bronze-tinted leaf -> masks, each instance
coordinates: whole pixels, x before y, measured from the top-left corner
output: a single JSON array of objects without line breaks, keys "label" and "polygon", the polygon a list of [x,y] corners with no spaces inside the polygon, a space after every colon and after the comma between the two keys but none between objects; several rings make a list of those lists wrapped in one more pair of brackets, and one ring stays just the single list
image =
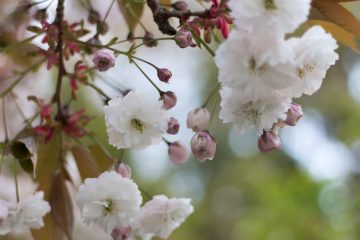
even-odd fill
[{"label": "bronze-tinted leaf", "polygon": [[62,173],[58,173],[54,179],[50,196],[51,214],[55,223],[66,235],[69,240],[72,239],[74,223],[74,215],[73,204],[70,195],[69,190],[66,184],[66,181]]},{"label": "bronze-tinted leaf", "polygon": [[359,37],[360,37],[360,23],[358,19],[348,10],[342,6],[338,3],[334,1],[314,0],[312,4],[325,18],[334,23],[345,29],[347,31]]},{"label": "bronze-tinted leaf", "polygon": [[80,146],[76,146],[71,149],[78,167],[82,179],[88,178],[92,178],[97,177],[100,173],[99,168],[96,161],[94,159],[90,152],[86,147]]},{"label": "bronze-tinted leaf", "polygon": [[129,0],[117,0],[118,5],[123,16],[128,26],[130,32],[134,32],[135,29],[138,24],[138,22],[142,15],[143,14],[144,4],[143,2],[137,2]]},{"label": "bronze-tinted leaf", "polygon": [[101,172],[105,171],[109,169],[113,163],[113,161],[111,157],[106,153],[104,149],[97,145],[93,145],[89,147],[91,154],[96,162]]}]

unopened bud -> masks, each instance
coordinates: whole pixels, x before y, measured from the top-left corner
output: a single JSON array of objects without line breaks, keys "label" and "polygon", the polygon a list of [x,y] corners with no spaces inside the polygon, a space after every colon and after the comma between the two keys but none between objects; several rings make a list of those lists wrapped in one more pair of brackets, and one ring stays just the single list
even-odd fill
[{"label": "unopened bud", "polygon": [[120,175],[125,178],[129,178],[129,180],[132,176],[132,172],[131,169],[128,165],[121,162],[117,162],[119,163],[116,163],[115,167],[115,171]]},{"label": "unopened bud", "polygon": [[109,25],[105,22],[101,22],[97,24],[97,32],[102,35],[105,35],[109,30]]},{"label": "unopened bud", "polygon": [[168,83],[170,79],[172,76],[172,75],[171,71],[165,68],[160,68],[158,69],[157,70],[157,75],[160,81],[167,83]]},{"label": "unopened bud", "polygon": [[161,97],[160,98],[163,102],[163,108],[167,110],[171,109],[172,108],[176,105],[177,101],[177,98],[175,93],[170,91],[165,92],[161,93]]},{"label": "unopened bud", "polygon": [[148,47],[156,47],[158,44],[158,40],[157,42],[154,38],[154,35],[151,33],[146,31],[144,36],[143,41],[144,45]]},{"label": "unopened bud", "polygon": [[182,1],[178,1],[174,3],[173,2],[172,7],[173,9],[179,11],[187,11],[188,9],[188,4],[186,2]]},{"label": "unopened bud", "polygon": [[48,17],[47,12],[47,8],[43,8],[45,9],[40,9],[35,12],[34,16],[33,16],[35,20],[40,21],[45,21],[47,18]]},{"label": "unopened bud", "polygon": [[174,135],[178,133],[180,125],[179,124],[178,120],[174,118],[170,118],[170,121],[168,123],[168,128],[167,132],[168,134],[172,134]]},{"label": "unopened bud", "polygon": [[177,45],[181,48],[185,48],[190,46],[191,47],[195,47],[196,45],[192,40],[192,36],[191,32],[183,29],[182,29],[178,31],[175,36],[175,41]]},{"label": "unopened bud", "polygon": [[207,129],[209,124],[210,118],[210,114],[206,108],[197,108],[188,113],[186,124],[187,124],[187,128],[189,128],[196,132],[203,131]]},{"label": "unopened bud", "polygon": [[193,154],[198,161],[203,162],[206,160],[211,160],[214,158],[216,151],[216,143],[213,137],[206,131],[202,131],[193,136],[191,140],[191,147]]},{"label": "unopened bud", "polygon": [[188,159],[189,158],[189,154],[187,149],[181,142],[177,141],[176,142],[169,144],[168,153],[171,161],[176,164],[181,164],[185,163]]},{"label": "unopened bud", "polygon": [[95,10],[91,9],[89,12],[88,21],[92,24],[96,24],[100,22],[101,22],[101,17],[99,12]]},{"label": "unopened bud", "polygon": [[114,240],[126,240],[130,238],[131,232],[132,231],[131,227],[126,227],[124,228],[114,228],[112,231],[111,235],[113,239]]},{"label": "unopened bud", "polygon": [[281,148],[281,142],[280,138],[277,134],[270,131],[265,131],[264,129],[263,133],[258,140],[258,146],[259,150],[263,153],[269,152],[275,150],[277,150]]},{"label": "unopened bud", "polygon": [[291,126],[295,126],[298,122],[303,116],[303,114],[302,107],[300,105],[293,103],[292,103],[287,113],[287,117],[285,121],[284,121],[287,125]]},{"label": "unopened bud", "polygon": [[8,215],[8,206],[7,202],[4,202],[6,201],[0,199],[0,225],[4,222]]},{"label": "unopened bud", "polygon": [[97,70],[101,71],[105,71],[109,69],[115,65],[115,58],[113,54],[109,52],[105,51],[97,51],[94,56],[93,61]]}]

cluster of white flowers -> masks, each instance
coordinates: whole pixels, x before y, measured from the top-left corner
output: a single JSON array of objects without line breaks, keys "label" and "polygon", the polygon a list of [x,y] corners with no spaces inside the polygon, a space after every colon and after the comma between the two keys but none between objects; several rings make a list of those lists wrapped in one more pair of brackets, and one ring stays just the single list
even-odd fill
[{"label": "cluster of white flowers", "polygon": [[110,172],[105,172],[95,179],[87,179],[84,184],[80,186],[79,192],[77,194],[77,202],[84,220],[88,224],[92,223],[96,224],[112,235],[114,239],[131,239],[138,237],[150,239],[154,236],[166,239],[193,211],[193,207],[190,203],[190,199],[180,198],[169,199],[162,195],[154,197],[141,208],[142,198],[137,185],[130,179],[123,177],[114,171]]},{"label": "cluster of white flowers", "polygon": [[50,212],[50,206],[48,202],[43,200],[44,194],[43,192],[37,192],[35,195],[20,201],[17,203],[8,203],[4,201],[0,200],[0,235],[5,235],[9,233],[23,230],[28,228],[37,229],[44,227],[43,217]]},{"label": "cluster of white flowers", "polygon": [[168,126],[170,119],[168,112],[163,107],[163,102],[159,100],[155,101],[144,94],[140,92],[130,91],[125,96],[112,99],[105,108],[105,117],[110,144],[119,148],[127,148],[142,149],[159,142],[162,140],[162,136],[167,132]]},{"label": "cluster of white flowers", "polygon": [[284,120],[293,98],[298,98],[305,94],[310,95],[316,92],[320,87],[328,69],[337,61],[338,55],[335,51],[338,47],[333,37],[318,26],[310,28],[302,37],[286,39],[286,34],[291,33],[307,19],[310,9],[310,0],[230,0],[229,4],[236,27],[230,34],[228,39],[220,45],[216,53],[215,61],[219,70],[219,80],[224,88],[220,92],[222,98],[220,116],[224,123],[233,122],[241,133],[254,126],[260,135],[264,130],[268,131],[280,120]]}]

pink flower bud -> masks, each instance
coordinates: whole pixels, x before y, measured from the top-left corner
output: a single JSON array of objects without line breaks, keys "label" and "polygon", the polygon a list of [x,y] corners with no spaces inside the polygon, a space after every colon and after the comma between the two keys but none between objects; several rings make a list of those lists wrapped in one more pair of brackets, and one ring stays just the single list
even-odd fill
[{"label": "pink flower bud", "polygon": [[163,68],[159,69],[161,68],[157,69],[157,75],[160,81],[167,83],[169,82],[169,80],[172,76],[172,75],[171,71],[165,68]]},{"label": "pink flower bud", "polygon": [[114,240],[126,240],[130,238],[131,232],[132,231],[131,227],[126,227],[124,228],[114,228],[112,231],[111,235],[113,239]]},{"label": "pink flower bud", "polygon": [[168,128],[167,132],[168,134],[172,134],[174,135],[178,133],[180,125],[179,124],[178,120],[174,118],[170,118],[170,121],[168,123]]},{"label": "pink flower bud", "polygon": [[163,108],[167,110],[171,109],[172,108],[176,105],[177,101],[177,98],[175,93],[170,91],[165,92],[161,93],[161,97],[160,98],[163,102]]},{"label": "pink flower bud", "polygon": [[171,161],[176,164],[181,164],[185,163],[188,159],[189,155],[188,151],[184,145],[181,142],[177,141],[175,142],[170,144],[168,149],[168,153]]},{"label": "pink flower bud", "polygon": [[213,137],[206,131],[202,131],[193,136],[191,140],[191,147],[193,154],[198,161],[203,162],[206,160],[211,160],[214,158],[216,151],[216,143]]},{"label": "pink flower bud", "polygon": [[192,36],[191,32],[183,29],[182,29],[178,31],[175,37],[175,41],[177,45],[181,48],[185,48],[190,46],[191,47],[196,47],[196,45],[192,40]]},{"label": "pink flower bud", "polygon": [[132,176],[132,172],[131,169],[128,165],[121,162],[119,162],[115,164],[115,171],[120,175],[125,178],[129,178],[129,180]]},{"label": "pink flower bud", "polygon": [[287,117],[285,121],[284,121],[287,125],[291,126],[295,126],[298,122],[303,116],[303,114],[302,107],[300,105],[293,103],[292,103],[287,113]]},{"label": "pink flower bud", "polygon": [[189,128],[196,132],[203,131],[207,129],[209,124],[210,118],[210,114],[206,108],[197,108],[188,113],[186,124],[187,124],[187,128]]},{"label": "pink flower bud", "polygon": [[7,217],[8,215],[8,206],[7,202],[4,201],[0,199],[0,226]]},{"label": "pink flower bud", "polygon": [[150,47],[156,47],[158,45],[158,41],[154,39],[154,35],[151,33],[146,31],[144,36],[143,38],[143,42],[145,46]]},{"label": "pink flower bud", "polygon": [[94,56],[93,61],[97,70],[101,71],[105,71],[109,69],[115,65],[115,58],[113,54],[109,52],[105,51],[97,51]]},{"label": "pink flower bud", "polygon": [[280,138],[277,134],[270,131],[265,131],[264,129],[263,133],[258,140],[258,146],[259,150],[263,153],[269,152],[275,150],[277,150],[281,148],[281,142]]},{"label": "pink flower bud", "polygon": [[188,4],[186,2],[182,1],[178,1],[172,4],[172,8],[178,11],[187,11],[188,9]]}]

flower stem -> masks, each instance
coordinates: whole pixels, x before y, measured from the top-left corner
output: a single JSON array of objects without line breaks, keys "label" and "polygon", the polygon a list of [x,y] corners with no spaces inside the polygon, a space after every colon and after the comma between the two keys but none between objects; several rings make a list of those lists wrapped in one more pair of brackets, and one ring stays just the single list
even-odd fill
[{"label": "flower stem", "polygon": [[18,185],[17,172],[17,161],[19,160],[15,159],[14,170],[14,178],[15,182],[16,194],[16,199],[18,203],[20,200],[19,189]]}]

